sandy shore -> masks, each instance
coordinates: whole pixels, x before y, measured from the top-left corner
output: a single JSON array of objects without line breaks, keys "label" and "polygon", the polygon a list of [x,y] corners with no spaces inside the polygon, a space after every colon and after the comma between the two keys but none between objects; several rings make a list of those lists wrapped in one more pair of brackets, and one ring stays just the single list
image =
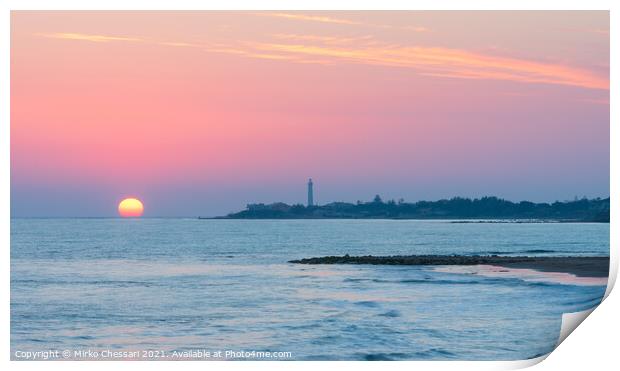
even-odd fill
[{"label": "sandy shore", "polygon": [[609,270],[609,257],[540,257],[514,256],[499,256],[495,255],[485,256],[443,255],[419,255],[397,256],[329,256],[308,258],[290,261],[290,263],[305,264],[360,264],[383,265],[479,265],[479,264],[500,266],[510,268],[534,269],[539,271],[568,273],[583,277],[607,277]]}]

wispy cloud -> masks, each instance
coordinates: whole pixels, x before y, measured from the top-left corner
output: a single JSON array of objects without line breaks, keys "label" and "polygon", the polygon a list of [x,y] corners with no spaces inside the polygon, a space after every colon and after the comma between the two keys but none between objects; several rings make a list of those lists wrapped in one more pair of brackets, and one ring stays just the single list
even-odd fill
[{"label": "wispy cloud", "polygon": [[329,44],[338,45],[356,43],[363,43],[367,45],[374,43],[372,36],[348,37],[325,36],[317,35],[291,34],[284,34],[281,33],[277,34],[273,34],[272,36],[277,39],[298,42],[309,42]]},{"label": "wispy cloud", "polygon": [[252,47],[267,52],[275,52],[294,55],[303,55],[312,57],[329,58],[335,61],[373,65],[401,67],[414,69],[423,75],[451,78],[504,80],[511,81],[565,85],[594,89],[609,89],[609,80],[584,69],[570,67],[559,64],[545,63],[520,59],[481,54],[458,49],[431,47],[414,47],[395,45],[387,45],[368,47],[335,47],[327,45],[315,45],[272,43],[255,43]]},{"label": "wispy cloud", "polygon": [[429,28],[421,26],[415,26],[407,25],[403,26],[387,24],[380,24],[361,22],[343,18],[336,18],[325,16],[310,15],[299,13],[278,13],[262,12],[257,15],[296,20],[336,24],[360,26],[385,29],[394,29],[417,32],[430,32]]},{"label": "wispy cloud", "polygon": [[421,26],[401,26],[400,29],[413,31],[416,32],[430,32],[431,30],[429,28]]},{"label": "wispy cloud", "polygon": [[142,41],[142,39],[133,37],[114,36],[93,34],[71,33],[44,33],[39,35],[48,38],[62,39],[71,40],[77,40],[94,42],[103,43],[101,42],[120,41]]},{"label": "wispy cloud", "polygon": [[172,42],[165,41],[161,42],[156,42],[160,45],[167,46],[181,47],[185,47],[200,48],[204,46],[200,44],[199,44],[183,42]]},{"label": "wispy cloud", "polygon": [[362,25],[363,23],[350,20],[347,19],[335,18],[324,16],[318,16],[308,15],[297,13],[258,13],[258,14],[266,16],[299,20],[326,23],[344,24],[351,25]]},{"label": "wispy cloud", "polygon": [[260,42],[255,41],[218,43],[190,43],[182,41],[158,40],[136,37],[85,34],[77,33],[51,33],[38,35],[49,38],[85,41],[101,43],[108,42],[136,42],[171,47],[197,48],[212,53],[233,54],[248,58],[288,61],[296,63],[313,63],[329,65],[349,63],[412,69],[421,75],[448,78],[498,80],[528,83],[539,83],[572,86],[591,89],[609,90],[609,79],[586,69],[572,67],[557,63],[540,62],[524,59],[505,57],[450,48],[413,46],[383,43],[370,36],[352,37],[344,37],[292,34],[272,34],[272,41]]}]

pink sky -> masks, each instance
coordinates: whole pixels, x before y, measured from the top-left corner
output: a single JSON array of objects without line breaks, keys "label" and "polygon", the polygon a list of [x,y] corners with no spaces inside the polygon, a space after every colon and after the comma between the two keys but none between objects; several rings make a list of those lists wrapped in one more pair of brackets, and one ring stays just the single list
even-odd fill
[{"label": "pink sky", "polygon": [[12,12],[11,59],[11,162],[12,212],[14,216],[114,216],[117,202],[125,196],[136,196],[145,202],[145,215],[217,215],[240,209],[250,202],[304,202],[306,178],[315,178],[317,202],[369,200],[377,192],[385,198],[434,199],[445,197],[495,195],[515,200],[554,201],[580,196],[609,196],[609,17],[607,12],[298,12]]}]

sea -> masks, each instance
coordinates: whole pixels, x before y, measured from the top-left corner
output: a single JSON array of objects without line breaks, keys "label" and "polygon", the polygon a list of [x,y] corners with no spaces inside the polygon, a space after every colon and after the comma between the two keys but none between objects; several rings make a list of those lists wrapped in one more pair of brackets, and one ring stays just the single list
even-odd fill
[{"label": "sea", "polygon": [[329,255],[487,254],[542,256],[609,256],[609,224],[585,223],[458,223],[442,220],[238,220],[81,218],[63,219],[11,219],[11,275],[10,330],[11,360],[64,360],[360,360],[522,360],[550,353],[558,341],[562,314],[590,309],[600,303],[606,289],[604,280],[584,281],[542,274],[477,270],[475,266],[464,270],[430,266],[327,265],[294,265],[288,260]]}]

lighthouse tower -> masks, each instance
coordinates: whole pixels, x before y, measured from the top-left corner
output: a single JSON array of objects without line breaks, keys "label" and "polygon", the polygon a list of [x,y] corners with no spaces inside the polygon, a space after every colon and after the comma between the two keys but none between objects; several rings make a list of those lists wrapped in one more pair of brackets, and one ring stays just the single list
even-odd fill
[{"label": "lighthouse tower", "polygon": [[313,183],[311,178],[310,178],[307,185],[307,206],[310,207],[314,206],[313,195]]}]

